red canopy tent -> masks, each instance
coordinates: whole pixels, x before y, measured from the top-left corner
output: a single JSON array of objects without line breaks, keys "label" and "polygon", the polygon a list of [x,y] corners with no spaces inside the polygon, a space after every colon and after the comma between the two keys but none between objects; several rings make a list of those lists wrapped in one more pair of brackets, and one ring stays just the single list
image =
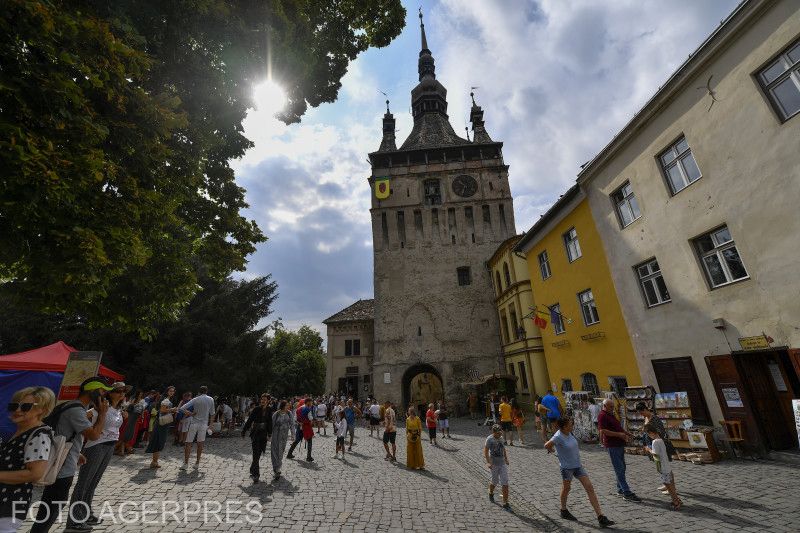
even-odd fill
[{"label": "red canopy tent", "polygon": [[[36,349],[14,354],[0,356],[0,370],[22,370],[37,371],[64,372],[70,352],[78,351],[62,341]],[[118,381],[122,381],[124,376],[100,364],[99,375]]]}]

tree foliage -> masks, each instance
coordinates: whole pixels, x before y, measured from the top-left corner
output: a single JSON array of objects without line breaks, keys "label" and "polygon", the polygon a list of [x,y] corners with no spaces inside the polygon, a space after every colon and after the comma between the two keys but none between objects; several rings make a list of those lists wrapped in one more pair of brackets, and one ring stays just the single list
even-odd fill
[{"label": "tree foliage", "polygon": [[15,304],[47,315],[77,317],[79,322],[153,335],[156,324],[176,319],[199,288],[198,275],[222,281],[234,270],[243,270],[247,257],[265,237],[256,225],[239,213],[246,207],[244,190],[236,184],[228,161],[242,156],[252,143],[243,135],[242,121],[252,103],[252,86],[270,73],[286,88],[290,101],[281,119],[296,123],[309,106],[334,101],[349,62],[370,46],[385,46],[402,30],[405,12],[398,0],[270,1],[164,0],[7,0],[0,16],[0,280]]}]

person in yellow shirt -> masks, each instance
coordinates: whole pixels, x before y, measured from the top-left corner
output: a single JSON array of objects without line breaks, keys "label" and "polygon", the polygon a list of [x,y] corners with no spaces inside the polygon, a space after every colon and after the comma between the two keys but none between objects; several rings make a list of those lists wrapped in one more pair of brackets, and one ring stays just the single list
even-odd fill
[{"label": "person in yellow shirt", "polygon": [[503,396],[498,409],[499,410],[501,426],[503,433],[503,437],[504,441],[508,441],[508,435],[513,431],[512,418],[512,407],[508,401],[507,397]]}]

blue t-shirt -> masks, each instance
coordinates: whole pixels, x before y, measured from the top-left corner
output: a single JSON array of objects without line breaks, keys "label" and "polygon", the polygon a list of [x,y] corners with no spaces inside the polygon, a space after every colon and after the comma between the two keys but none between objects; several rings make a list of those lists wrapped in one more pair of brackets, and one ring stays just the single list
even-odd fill
[{"label": "blue t-shirt", "polygon": [[560,404],[557,398],[551,394],[548,394],[542,398],[541,403],[550,410],[547,414],[547,418],[553,420],[559,419],[561,417],[560,408]]},{"label": "blue t-shirt", "polygon": [[581,467],[579,452],[579,447],[577,439],[571,433],[567,435],[563,434],[558,430],[551,439],[554,443],[560,464],[562,469],[573,469]]},{"label": "blue t-shirt", "polygon": [[354,425],[355,423],[355,410],[349,407],[345,407],[344,411],[344,415],[348,425]]}]

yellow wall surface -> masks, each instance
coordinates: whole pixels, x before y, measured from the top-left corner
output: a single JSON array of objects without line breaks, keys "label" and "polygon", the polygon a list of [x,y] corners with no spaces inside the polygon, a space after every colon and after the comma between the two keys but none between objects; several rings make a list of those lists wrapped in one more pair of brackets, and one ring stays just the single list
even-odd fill
[{"label": "yellow wall surface", "polygon": [[[573,390],[582,390],[582,374],[593,373],[601,390],[611,390],[608,377],[615,376],[626,377],[629,386],[641,385],[641,378],[626,326],[619,305],[602,244],[595,226],[587,200],[583,199],[529,250],[527,262],[534,295],[540,310],[558,302],[564,319],[564,333],[556,335],[551,320],[547,317],[548,325],[541,332],[550,382],[556,386],[555,390],[561,394],[563,378],[571,379]],[[587,289],[592,289],[600,321],[586,327],[577,294]],[[563,236],[572,226],[576,229],[582,256],[572,262],[568,261]],[[542,279],[537,256],[546,249],[552,274],[546,281]],[[592,334],[603,334],[600,338],[585,340],[580,337]]]}]

